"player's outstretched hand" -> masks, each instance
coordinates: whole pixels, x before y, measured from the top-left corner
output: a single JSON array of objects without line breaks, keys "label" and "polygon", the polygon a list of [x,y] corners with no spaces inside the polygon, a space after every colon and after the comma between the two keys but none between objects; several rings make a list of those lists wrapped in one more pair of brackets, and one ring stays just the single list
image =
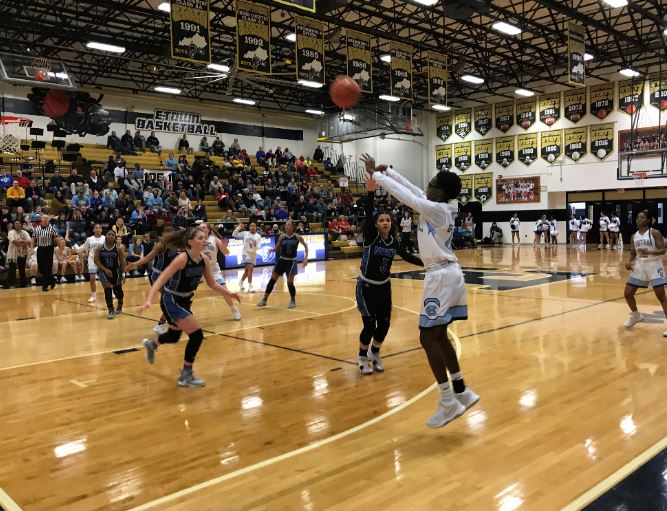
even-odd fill
[{"label": "player's outstretched hand", "polygon": [[374,158],[367,153],[362,153],[360,160],[364,163],[366,172],[372,175],[375,170],[375,162]]},{"label": "player's outstretched hand", "polygon": [[147,310],[147,309],[151,307],[151,305],[152,305],[150,301],[147,301],[139,307],[139,312],[140,314]]},{"label": "player's outstretched hand", "polygon": [[373,192],[377,189],[378,185],[372,175],[366,172],[364,175],[363,179],[366,185],[366,187],[369,192]]}]

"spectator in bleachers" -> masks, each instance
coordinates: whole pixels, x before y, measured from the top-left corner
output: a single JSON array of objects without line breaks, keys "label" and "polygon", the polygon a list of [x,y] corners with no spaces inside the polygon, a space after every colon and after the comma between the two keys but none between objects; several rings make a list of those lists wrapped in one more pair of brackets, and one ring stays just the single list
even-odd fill
[{"label": "spectator in bleachers", "polygon": [[13,182],[13,178],[12,177],[7,171],[5,168],[1,168],[3,169],[0,169],[0,191],[4,191],[11,187]]},{"label": "spectator in bleachers", "polygon": [[326,160],[324,163],[324,169],[329,171],[334,168],[334,164],[331,162],[331,158],[329,157],[328,156]]},{"label": "spectator in bleachers", "polygon": [[116,190],[112,188],[108,188],[104,190],[103,201],[105,207],[114,207],[117,199],[118,198],[118,194]]},{"label": "spectator in bleachers", "polygon": [[208,216],[206,208],[201,199],[196,202],[196,204],[192,210],[192,218],[195,222],[197,221],[208,222]]},{"label": "spectator in bleachers", "polygon": [[176,229],[183,228],[187,228],[190,224],[188,216],[185,209],[179,208],[177,212],[176,217],[173,219],[172,224]]},{"label": "spectator in bleachers", "polygon": [[129,226],[137,233],[142,235],[149,230],[148,225],[148,219],[144,211],[143,205],[138,205],[135,210],[131,213]]},{"label": "spectator in bleachers", "polygon": [[115,204],[115,212],[117,212],[123,216],[128,215],[130,211],[130,200],[127,194],[123,189],[118,194]]},{"label": "spectator in bleachers", "polygon": [[115,131],[112,131],[110,135],[108,136],[106,146],[107,149],[111,149],[115,151],[118,151],[121,144],[121,140],[120,139],[117,135]]},{"label": "spectator in bleachers", "polygon": [[276,218],[281,221],[285,221],[289,218],[289,214],[286,207],[284,205],[280,205],[278,211],[276,211]]},{"label": "spectator in bleachers", "polygon": [[123,185],[128,194],[132,197],[133,200],[138,198],[142,198],[143,190],[141,182],[134,177],[134,174],[130,174],[124,181]]},{"label": "spectator in bleachers", "polygon": [[88,194],[92,194],[95,190],[99,192],[102,192],[105,186],[103,180],[99,178],[95,169],[91,169],[89,176],[86,181],[87,189]]},{"label": "spectator in bleachers", "polygon": [[182,174],[186,175],[190,172],[191,168],[186,155],[181,155],[179,156],[178,165],[178,169]]},{"label": "spectator in bleachers", "polygon": [[30,186],[30,178],[24,175],[22,170],[17,170],[16,172],[16,176],[14,179],[19,182],[19,186],[25,189],[26,187]]},{"label": "spectator in bleachers", "polygon": [[223,189],[223,185],[222,183],[217,176],[213,176],[212,180],[210,181],[208,191],[210,195],[212,195],[217,196],[219,191]]},{"label": "spectator in bleachers", "polygon": [[187,135],[183,133],[183,136],[179,139],[177,148],[179,152],[184,151],[188,153],[193,153],[193,151],[190,147],[189,141],[187,139]]},{"label": "spectator in bleachers", "polygon": [[0,232],[7,233],[12,227],[13,222],[9,207],[5,204],[0,205]]},{"label": "spectator in bleachers", "polygon": [[146,199],[145,204],[148,209],[154,214],[158,215],[163,213],[164,205],[163,200],[159,193],[159,189],[153,187],[152,194]]},{"label": "spectator in bleachers", "polygon": [[6,195],[6,203],[10,208],[21,207],[25,209],[27,205],[25,190],[23,187],[19,186],[19,180],[14,180],[11,187],[7,190]]},{"label": "spectator in bleachers", "polygon": [[37,225],[41,223],[41,218],[43,214],[41,206],[36,206],[33,210],[29,215],[29,219],[33,226]]},{"label": "spectator in bleachers", "polygon": [[77,193],[77,188],[81,185],[85,184],[85,179],[79,175],[76,168],[71,168],[70,174],[67,178],[68,195],[71,197]]},{"label": "spectator in bleachers", "polygon": [[304,156],[302,154],[301,156],[295,160],[295,165],[296,169],[300,172],[305,173],[307,169],[307,167]]},{"label": "spectator in bleachers", "polygon": [[132,171],[132,175],[135,179],[141,183],[145,182],[144,181],[144,169],[142,169],[140,164],[138,163],[139,162],[135,163],[134,168]]},{"label": "spectator in bleachers", "polygon": [[59,237],[66,238],[67,228],[67,221],[65,212],[59,212],[54,218],[51,223],[54,227]]},{"label": "spectator in bleachers", "polygon": [[160,154],[162,150],[162,146],[160,144],[158,139],[155,135],[155,131],[151,131],[151,135],[147,138],[146,143],[147,146],[150,151],[156,153]]},{"label": "spectator in bleachers", "polygon": [[90,197],[84,195],[81,190],[80,193],[75,194],[71,199],[70,208],[74,211],[79,211],[85,216],[90,208],[91,204]]},{"label": "spectator in bleachers", "polygon": [[55,193],[53,197],[50,202],[49,212],[51,215],[56,216],[63,212],[67,213],[69,208],[66,197],[62,189],[58,189]]},{"label": "spectator in bleachers", "polygon": [[296,158],[295,157],[287,147],[286,147],[283,153],[283,159],[285,164],[293,163],[294,162]]},{"label": "spectator in bleachers", "polygon": [[28,203],[28,207],[32,210],[37,206],[43,206],[46,204],[45,197],[45,193],[43,187],[38,184],[36,179],[31,179],[29,186],[25,188],[26,202]]},{"label": "spectator in bleachers", "polygon": [[165,161],[165,167],[172,172],[176,172],[178,168],[178,160],[175,158],[174,153],[169,153],[168,157]]},{"label": "spectator in bleachers", "polygon": [[352,228],[347,219],[346,216],[341,214],[337,220],[330,221],[328,229],[330,238],[335,241],[336,240],[343,235],[348,236],[353,234]]},{"label": "spectator in bleachers", "polygon": [[225,147],[224,142],[219,138],[221,137],[217,136],[212,145],[212,151],[215,156],[223,156],[225,153]]},{"label": "spectator in bleachers", "polygon": [[112,231],[116,234],[116,238],[121,240],[122,244],[128,249],[131,235],[122,217],[118,217],[112,227]]},{"label": "spectator in bleachers", "polygon": [[114,170],[114,174],[115,180],[118,184],[118,185],[122,187],[126,178],[127,178],[128,174],[128,173],[125,166],[121,165],[123,166],[117,165]]},{"label": "spectator in bleachers", "polygon": [[84,243],[88,236],[87,233],[87,224],[80,210],[75,210],[70,221],[67,224],[65,237],[66,241],[70,242],[78,245]]},{"label": "spectator in bleachers", "polygon": [[318,145],[314,152],[313,157],[314,161],[318,163],[322,163],[323,159],[323,152],[320,146],[321,145]]},{"label": "spectator in bleachers", "polygon": [[90,219],[93,225],[96,223],[100,223],[100,219],[104,208],[104,203],[99,191],[94,189],[92,196],[90,196],[90,207],[89,214],[91,218]]},{"label": "spectator in bleachers", "polygon": [[167,209],[171,214],[175,214],[178,210],[178,196],[172,191],[170,191],[166,199],[164,199],[165,209]]},{"label": "spectator in bleachers", "polygon": [[184,209],[186,212],[188,217],[191,209],[191,202],[187,195],[185,190],[181,190],[179,194],[178,203],[179,210],[180,209]]},{"label": "spectator in bleachers", "polygon": [[135,133],[133,141],[135,149],[135,150],[139,150],[143,152],[146,150],[146,141],[144,137],[140,132],[138,129]]},{"label": "spectator in bleachers", "polygon": [[134,144],[134,139],[132,135],[130,130],[127,130],[125,134],[121,138],[121,143],[119,151],[124,154],[129,154],[136,155]]},{"label": "spectator in bleachers", "polygon": [[49,193],[54,194],[59,190],[64,189],[64,182],[60,173],[58,169],[54,169],[53,174],[48,183],[47,189]]},{"label": "spectator in bleachers", "polygon": [[242,149],[237,155],[236,158],[242,162],[243,166],[249,166],[251,162],[250,157],[246,150]]},{"label": "spectator in bleachers", "polygon": [[233,158],[241,151],[241,147],[239,143],[238,138],[234,138],[234,140],[229,149],[229,155],[232,159]]},{"label": "spectator in bleachers", "polygon": [[276,165],[275,154],[271,148],[266,152],[265,160],[267,165],[268,166],[273,168]]},{"label": "spectator in bleachers", "polygon": [[258,151],[257,150],[255,157],[256,155],[257,164],[262,166],[265,165],[266,159],[266,152],[264,151],[262,146],[259,146]]},{"label": "spectator in bleachers", "polygon": [[238,219],[233,215],[233,211],[230,209],[228,209],[224,217],[222,218],[221,223],[226,224],[234,224],[238,223]]},{"label": "spectator in bleachers", "polygon": [[205,136],[201,138],[199,146],[199,150],[203,152],[209,153],[211,149],[206,136]]}]

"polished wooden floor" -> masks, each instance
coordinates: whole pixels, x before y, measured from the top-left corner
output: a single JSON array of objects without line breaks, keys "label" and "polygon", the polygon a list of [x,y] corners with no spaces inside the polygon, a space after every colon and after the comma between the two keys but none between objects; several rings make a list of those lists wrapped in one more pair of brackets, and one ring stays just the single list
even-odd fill
[{"label": "polished wooden floor", "polygon": [[[206,288],[199,291],[194,308],[207,334],[195,368],[208,385],[203,389],[182,389],[175,385],[185,343],[160,348],[155,366],[147,366],[142,351],[113,352],[138,346],[160,312],[155,306],[142,317],[136,313],[148,283],[133,278],[126,287],[126,314],[108,322],[100,290],[97,305],[88,305],[88,283],[64,285],[47,294],[37,289],[0,291],[1,351],[0,487],[24,510],[211,509],[397,509],[546,510],[562,508],[665,436],[667,420],[665,398],[667,347],[661,318],[624,330],[627,309],[622,297],[626,273],[617,252],[523,247],[459,251],[462,266],[488,269],[483,282],[524,281],[527,286],[503,292],[478,284],[468,286],[470,320],[455,324],[466,381],[483,397],[478,405],[444,429],[432,430],[423,425],[437,402],[429,368],[418,343],[417,316],[423,283],[419,280],[393,280],[394,320],[384,349],[386,373],[362,377],[354,364],[361,322],[353,298],[359,259],[312,264],[297,277],[298,309],[287,310],[288,295],[280,284],[264,311],[254,308],[259,295],[243,295],[242,322],[233,322],[223,300]],[[555,283],[534,285],[536,270],[584,273]],[[660,306],[651,291],[637,294],[641,311],[654,313]],[[257,269],[255,279],[267,283],[269,269]],[[416,269],[397,260],[395,271]],[[226,272],[233,290],[239,274]]]}]

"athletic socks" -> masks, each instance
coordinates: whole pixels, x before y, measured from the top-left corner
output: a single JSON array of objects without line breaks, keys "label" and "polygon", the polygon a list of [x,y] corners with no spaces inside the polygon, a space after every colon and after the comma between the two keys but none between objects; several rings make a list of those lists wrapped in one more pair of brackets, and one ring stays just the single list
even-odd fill
[{"label": "athletic socks", "polygon": [[466,387],[464,381],[461,371],[451,374],[452,386],[455,393],[460,393],[464,392]]},{"label": "athletic socks", "polygon": [[362,348],[360,348],[358,353],[359,357],[367,357],[367,351],[369,350]]},{"label": "athletic socks", "polygon": [[374,339],[371,347],[371,352],[374,353],[379,353],[380,349],[381,349],[382,343],[377,342]]},{"label": "athletic socks", "polygon": [[438,384],[440,391],[441,398],[440,396],[440,402],[443,403],[449,402],[455,399],[451,386],[449,381],[445,382]]}]

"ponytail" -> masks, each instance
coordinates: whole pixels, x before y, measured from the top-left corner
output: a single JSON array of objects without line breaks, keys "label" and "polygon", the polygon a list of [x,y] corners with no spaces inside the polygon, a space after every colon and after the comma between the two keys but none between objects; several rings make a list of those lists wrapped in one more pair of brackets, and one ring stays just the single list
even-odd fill
[{"label": "ponytail", "polygon": [[188,241],[194,238],[199,231],[198,229],[190,228],[191,229],[177,230],[164,234],[159,240],[167,247],[173,250],[184,250],[190,247],[189,246]]}]

